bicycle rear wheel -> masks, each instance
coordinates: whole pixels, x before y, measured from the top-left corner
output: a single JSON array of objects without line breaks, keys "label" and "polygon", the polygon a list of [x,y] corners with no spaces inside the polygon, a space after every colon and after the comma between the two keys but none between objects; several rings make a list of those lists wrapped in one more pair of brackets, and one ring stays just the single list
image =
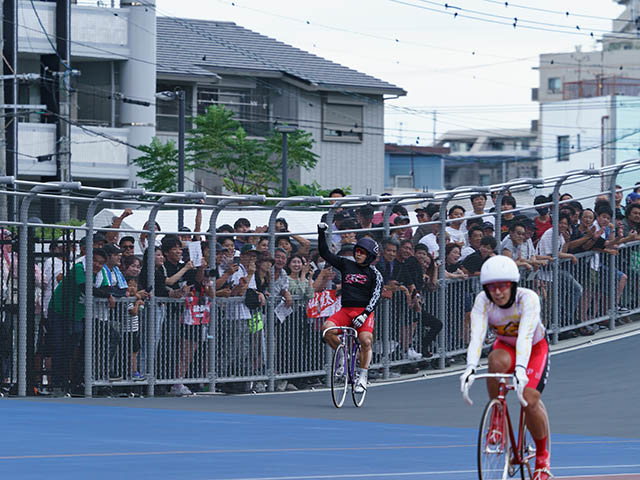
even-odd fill
[{"label": "bicycle rear wheel", "polygon": [[[520,455],[523,460],[523,464],[521,468],[521,479],[523,480],[532,479],[535,468],[536,458],[536,444],[530,432],[526,426],[526,416],[525,418],[525,422],[521,427],[523,437],[523,441],[521,442],[522,448]],[[550,431],[547,437],[547,449],[550,455],[551,451],[551,446]],[[546,410],[541,400],[540,399],[541,406]]]},{"label": "bicycle rear wheel", "polygon": [[364,402],[367,390],[366,389],[361,393],[357,393],[355,390],[355,385],[357,377],[359,372],[360,364],[360,346],[358,345],[355,352],[351,362],[349,362],[354,364],[349,366],[352,368],[353,376],[353,382],[351,386],[352,398],[354,403],[356,407],[361,407]]},{"label": "bicycle rear wheel", "polygon": [[331,390],[333,402],[336,408],[340,408],[343,404],[346,396],[348,385],[348,366],[347,355],[344,344],[340,344],[336,349],[333,356],[331,371]]},{"label": "bicycle rear wheel", "polygon": [[492,399],[486,406],[481,420],[478,439],[478,470],[479,480],[505,480],[508,476],[510,456],[510,447],[508,425],[505,414],[503,405],[498,399]]}]

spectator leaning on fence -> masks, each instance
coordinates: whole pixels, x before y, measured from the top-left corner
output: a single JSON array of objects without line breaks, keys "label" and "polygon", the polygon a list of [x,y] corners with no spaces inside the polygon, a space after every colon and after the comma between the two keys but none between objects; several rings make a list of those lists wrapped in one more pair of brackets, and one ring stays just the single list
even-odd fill
[{"label": "spectator leaning on fence", "polygon": [[467,241],[468,245],[464,246],[461,250],[461,256],[460,261],[464,261],[465,258],[474,253],[478,251],[480,247],[480,242],[484,235],[483,231],[481,226],[476,225],[472,225],[467,232]]},{"label": "spectator leaning on fence", "polygon": [[451,242],[457,244],[461,249],[465,242],[465,231],[461,229],[463,222],[462,218],[465,216],[465,210],[462,206],[458,205],[454,205],[449,209],[448,214],[448,219],[457,219],[451,222],[446,228],[446,231],[449,235]]},{"label": "spectator leaning on fence", "polygon": [[[432,233],[428,234],[420,239],[419,243],[424,244],[433,257],[437,259],[439,255],[439,239],[441,223],[434,223],[432,226]],[[436,222],[439,221],[439,213],[435,212],[432,216],[432,221]],[[442,232],[447,237],[448,239],[448,234]]]}]

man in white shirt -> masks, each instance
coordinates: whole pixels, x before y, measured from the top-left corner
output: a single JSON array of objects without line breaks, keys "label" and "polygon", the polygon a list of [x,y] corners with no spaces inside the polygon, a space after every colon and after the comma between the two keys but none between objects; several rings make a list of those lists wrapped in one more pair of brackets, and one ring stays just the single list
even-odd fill
[{"label": "man in white shirt", "polygon": [[[420,239],[419,243],[424,244],[434,259],[438,258],[439,254],[439,241],[440,223],[436,223],[432,225],[432,233],[429,234]],[[439,213],[435,212],[430,220],[434,221],[439,221]]]},{"label": "man in white shirt", "polygon": [[461,228],[463,222],[462,218],[463,218],[465,214],[465,210],[462,206],[458,205],[454,205],[449,209],[448,214],[448,218],[454,220],[446,227],[446,231],[449,235],[452,243],[456,243],[461,249],[465,243],[465,232]]}]

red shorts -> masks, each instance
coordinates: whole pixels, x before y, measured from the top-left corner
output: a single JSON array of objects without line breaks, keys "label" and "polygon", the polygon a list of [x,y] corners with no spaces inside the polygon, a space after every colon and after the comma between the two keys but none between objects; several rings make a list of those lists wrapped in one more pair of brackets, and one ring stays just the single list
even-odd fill
[{"label": "red shorts", "polygon": [[[531,353],[527,367],[526,373],[529,380],[527,388],[535,389],[542,393],[547,381],[550,366],[549,363],[549,346],[545,337],[532,347]],[[493,350],[499,349],[504,350],[509,354],[511,360],[510,369],[505,373],[513,373],[515,368],[516,356],[515,347],[508,344],[498,339],[493,343]]]},{"label": "red shorts", "polygon": [[[337,326],[348,327],[352,327],[352,320],[359,315],[364,312],[365,308],[361,307],[344,307],[327,319],[329,321],[333,323]],[[368,317],[365,322],[360,328],[356,329],[358,333],[365,332],[373,333],[374,325],[374,316],[372,312]]]}]

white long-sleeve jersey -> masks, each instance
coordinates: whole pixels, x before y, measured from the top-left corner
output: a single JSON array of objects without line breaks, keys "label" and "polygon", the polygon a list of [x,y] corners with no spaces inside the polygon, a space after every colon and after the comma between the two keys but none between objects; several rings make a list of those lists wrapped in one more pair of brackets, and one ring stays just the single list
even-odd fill
[{"label": "white long-sleeve jersey", "polygon": [[471,338],[467,353],[467,365],[476,368],[480,358],[488,327],[493,329],[498,339],[516,348],[516,365],[527,367],[532,347],[545,337],[545,328],[541,322],[539,297],[534,291],[524,288],[517,288],[516,298],[511,307],[505,309],[498,306],[489,299],[484,291],[477,295],[471,313]]}]

